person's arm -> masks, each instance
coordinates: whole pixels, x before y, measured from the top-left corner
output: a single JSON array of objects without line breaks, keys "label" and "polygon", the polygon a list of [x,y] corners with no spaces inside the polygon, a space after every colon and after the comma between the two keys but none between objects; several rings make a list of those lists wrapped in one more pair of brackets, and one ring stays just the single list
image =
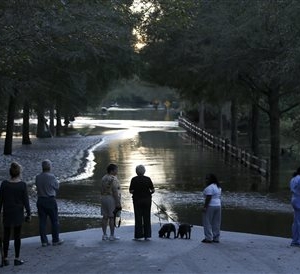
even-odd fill
[{"label": "person's arm", "polygon": [[149,184],[150,182],[149,189],[149,190],[152,195],[155,191],[155,189],[152,181],[150,177],[149,180],[150,180]]},{"label": "person's arm", "polygon": [[204,212],[207,208],[212,198],[212,195],[206,195],[205,200],[204,206],[203,208]]},{"label": "person's arm", "polygon": [[0,190],[0,212],[1,214],[3,203],[3,192],[2,185],[1,183]]},{"label": "person's arm", "polygon": [[25,208],[26,212],[26,216],[25,220],[28,222],[30,221],[31,215],[31,211],[29,201],[28,192],[26,183],[24,183],[24,187],[23,200],[23,204]]},{"label": "person's arm", "polygon": [[59,191],[59,182],[57,178],[53,175],[54,177],[53,183],[53,187],[57,193],[58,189]]},{"label": "person's arm", "polygon": [[117,207],[121,207],[121,202],[119,190],[119,183],[117,179],[115,178],[114,178],[112,190],[112,194],[114,198],[116,206]]},{"label": "person's arm", "polygon": [[133,183],[133,179],[131,179],[130,188],[129,186],[129,191],[132,195],[134,192]]}]

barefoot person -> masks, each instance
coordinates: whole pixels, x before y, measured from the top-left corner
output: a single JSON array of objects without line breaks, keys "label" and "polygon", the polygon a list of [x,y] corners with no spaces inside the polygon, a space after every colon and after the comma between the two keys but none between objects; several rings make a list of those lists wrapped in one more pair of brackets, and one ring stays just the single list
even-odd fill
[{"label": "barefoot person", "polygon": [[[119,182],[117,178],[118,169],[117,165],[113,164],[109,164],[107,168],[107,174],[102,177],[100,190],[101,194],[101,215],[103,216],[102,221],[102,229],[103,233],[102,240],[104,241],[108,240],[112,241],[120,239],[115,236],[115,229],[114,210],[117,208],[121,208],[121,198],[120,187]],[[107,235],[107,227],[109,224],[110,236]]]},{"label": "barefoot person", "polygon": [[[16,266],[21,265],[25,262],[19,258],[21,245],[21,229],[23,221],[30,221],[31,214],[27,189],[27,184],[21,180],[21,167],[18,163],[14,162],[11,164],[9,172],[11,177],[10,180],[4,180],[1,185],[0,190],[0,213],[3,207],[3,224],[4,228],[3,245],[3,257],[4,255],[3,265],[5,266],[9,265],[8,254],[9,245],[11,229],[14,233],[14,244],[15,254],[14,265]],[[27,215],[24,220],[24,207]]]},{"label": "barefoot person", "polygon": [[52,228],[52,243],[54,246],[63,244],[63,240],[59,238],[59,232],[58,209],[56,199],[56,195],[59,188],[59,184],[57,179],[51,171],[51,167],[52,165],[50,160],[44,160],[42,163],[42,173],[36,176],[35,183],[37,190],[38,199],[37,201],[37,205],[39,221],[39,229],[41,242],[43,247],[50,245],[46,234],[47,217],[49,217],[51,222]]}]

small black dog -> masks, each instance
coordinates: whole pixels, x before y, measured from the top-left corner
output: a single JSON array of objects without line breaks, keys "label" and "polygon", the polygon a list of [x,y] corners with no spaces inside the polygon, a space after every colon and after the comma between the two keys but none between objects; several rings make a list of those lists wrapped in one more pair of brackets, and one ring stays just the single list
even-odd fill
[{"label": "small black dog", "polygon": [[160,238],[167,237],[165,238],[170,238],[170,235],[172,231],[174,234],[174,238],[176,238],[176,230],[175,225],[171,223],[166,223],[168,224],[164,224],[159,231],[159,236]]},{"label": "small black dog", "polygon": [[177,234],[177,238],[178,238],[180,234],[180,238],[183,238],[185,235],[185,239],[190,239],[191,235],[191,229],[193,226],[194,225],[186,224],[180,224],[178,230]]}]

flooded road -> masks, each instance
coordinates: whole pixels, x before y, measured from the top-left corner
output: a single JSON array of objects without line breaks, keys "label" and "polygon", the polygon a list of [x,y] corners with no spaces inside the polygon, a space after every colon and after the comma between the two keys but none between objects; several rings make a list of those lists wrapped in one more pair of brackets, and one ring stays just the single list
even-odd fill
[{"label": "flooded road", "polygon": [[[151,177],[156,189],[153,199],[155,203],[152,207],[153,221],[168,222],[159,218],[168,217],[158,213],[162,207],[175,222],[186,222],[196,225],[202,225],[201,218],[201,207],[203,200],[204,177],[208,173],[215,173],[221,182],[223,191],[222,201],[223,205],[223,211],[222,230],[227,230],[277,236],[290,237],[292,218],[292,211],[288,198],[265,193],[266,184],[259,175],[234,162],[227,162],[221,153],[196,143],[178,125],[175,114],[151,110],[130,110],[114,109],[106,116],[79,117],[73,124],[73,128],[88,130],[88,134],[100,135],[102,140],[90,155],[85,172],[61,184],[58,200],[62,227],[62,231],[69,231],[94,227],[100,227],[100,200],[99,185],[101,178],[106,172],[106,166],[110,163],[116,163],[119,167],[118,177],[120,181],[122,190],[122,221],[124,225],[133,223],[133,209],[131,197],[128,191],[130,180],[135,174],[135,166],[142,163],[146,168],[146,175]],[[254,184],[257,191],[252,191]]]}]

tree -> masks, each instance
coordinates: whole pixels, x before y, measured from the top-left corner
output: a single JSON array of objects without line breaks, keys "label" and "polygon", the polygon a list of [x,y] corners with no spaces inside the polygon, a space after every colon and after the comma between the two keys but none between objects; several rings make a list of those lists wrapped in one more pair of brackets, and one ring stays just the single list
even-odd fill
[{"label": "tree", "polygon": [[[299,105],[300,100],[298,91],[299,81],[298,73],[299,63],[299,19],[297,15],[300,8],[300,4],[296,1],[189,1],[185,2],[177,1],[162,1],[151,1],[153,12],[148,21],[141,28],[144,32],[144,39],[147,43],[141,53],[145,61],[145,70],[155,82],[167,84],[177,88],[181,94],[193,101],[212,100],[214,104],[237,98],[257,107],[269,115],[270,127],[270,191],[277,191],[279,180],[280,122],[281,115]],[[257,147],[252,148],[257,152]],[[257,113],[255,107],[253,113]],[[254,135],[253,140],[258,139]]]},{"label": "tree", "polygon": [[[2,53],[0,65],[0,79],[2,86],[1,90],[8,98],[16,87],[19,92],[18,99],[20,103],[24,100],[30,101],[32,108],[38,111],[38,106],[43,102],[43,111],[56,108],[57,120],[62,114],[68,119],[81,111],[85,110],[88,105],[97,104],[104,95],[109,86],[114,80],[131,75],[134,63],[134,37],[132,33],[132,29],[136,16],[131,15],[130,8],[132,1],[109,1],[99,0],[89,1],[83,4],[81,0],[69,2],[63,1],[10,1],[5,0],[0,3],[0,32],[1,38],[0,49]],[[27,124],[28,116],[24,115],[24,123]],[[11,140],[6,144],[12,144]],[[58,120],[57,125],[61,125]]]}]

